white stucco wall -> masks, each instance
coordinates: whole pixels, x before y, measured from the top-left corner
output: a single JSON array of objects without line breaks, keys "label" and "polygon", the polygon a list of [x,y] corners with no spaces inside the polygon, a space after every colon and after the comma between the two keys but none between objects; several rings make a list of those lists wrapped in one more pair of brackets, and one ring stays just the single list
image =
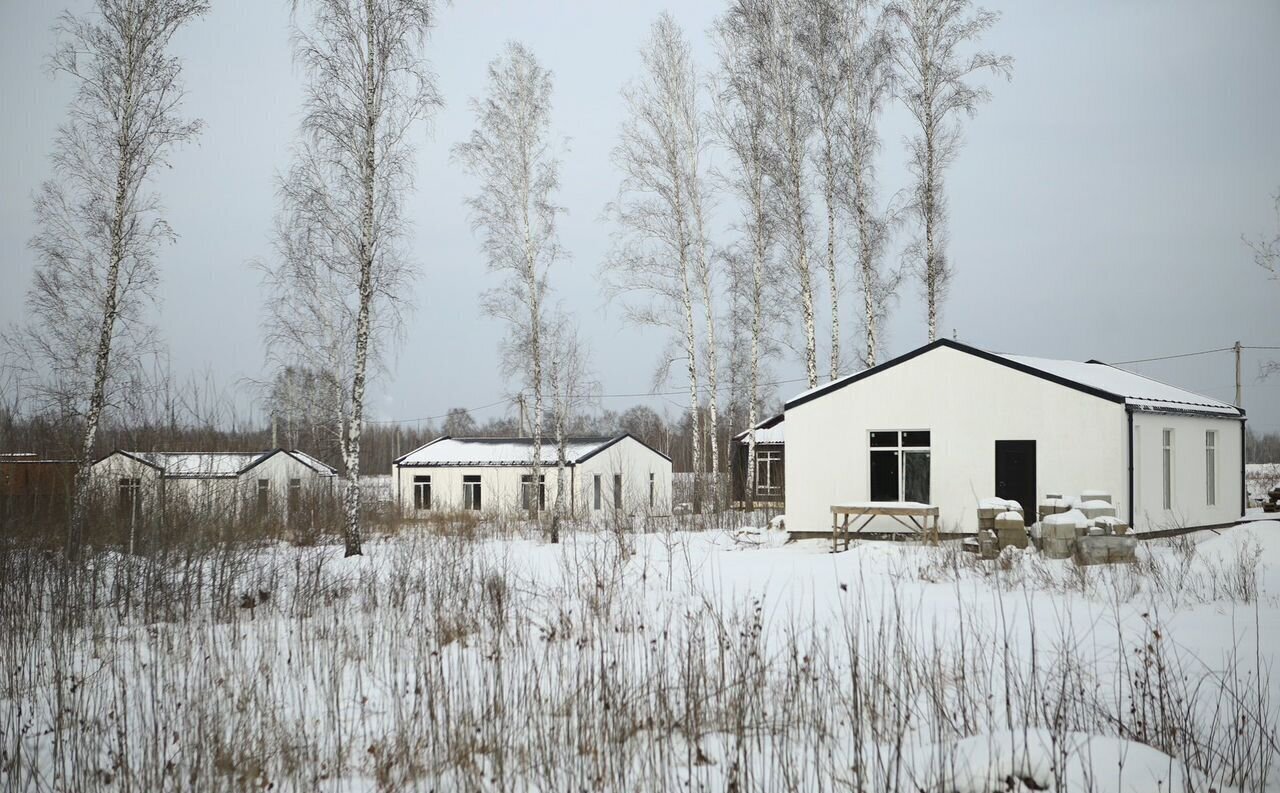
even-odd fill
[{"label": "white stucco wall", "polygon": [[113,453],[93,465],[91,473],[91,481],[102,506],[113,511],[118,506],[118,487],[120,478],[135,478],[140,479],[141,510],[145,513],[150,513],[158,507],[160,495],[160,475],[157,469],[120,453]]},{"label": "white stucco wall", "polygon": [[[1241,516],[1242,469],[1241,424],[1240,420],[1139,412],[1134,414],[1135,474],[1135,528],[1142,531],[1167,529],[1229,522]],[[1163,466],[1163,429],[1173,429],[1171,484],[1172,509],[1164,509]],[[1216,505],[1209,506],[1206,446],[1206,431],[1216,431]]]},{"label": "white stucco wall", "polygon": [[[532,473],[531,468],[520,466],[395,466],[393,472],[394,484],[402,513],[408,517],[414,516],[414,476],[430,476],[432,487],[432,510],[441,511],[460,510],[464,509],[463,476],[477,475],[481,477],[481,512],[489,514],[514,514],[520,511],[521,477]],[[555,497],[558,468],[552,466],[541,469],[545,484],[547,509],[551,508]],[[572,471],[567,471],[566,475],[572,482]]]},{"label": "white stucco wall", "polygon": [[[672,466],[670,461],[634,439],[627,437],[579,465],[577,473],[578,514],[589,517],[596,512],[608,513],[614,509],[614,475],[622,474],[623,510],[628,515],[662,516],[670,514],[671,503]],[[601,477],[601,510],[594,509],[594,478],[597,474]],[[654,484],[652,506],[650,499],[650,474]]]},{"label": "white stucco wall", "polygon": [[249,509],[256,509],[256,503],[258,480],[268,480],[268,508],[273,515],[287,517],[289,481],[293,479],[301,480],[303,501],[319,495],[334,493],[335,477],[322,475],[314,469],[286,453],[278,452],[239,475],[237,487],[240,495],[239,501]]},{"label": "white stucco wall", "polygon": [[[940,347],[786,411],[787,527],[793,530],[827,530],[831,524],[830,505],[841,502],[869,500],[869,433],[874,430],[929,430],[931,434],[931,502],[940,507],[943,531],[975,531],[977,500],[995,495],[995,440],[1035,440],[1037,459],[1036,499],[1051,491],[1071,495],[1087,489],[1110,490],[1121,514],[1127,512],[1127,416],[1123,405],[1044,380],[948,347]],[[891,521],[873,527],[890,529],[898,526]]]},{"label": "white stucco wall", "polygon": [[[602,475],[602,511],[613,509],[613,473],[623,474],[624,511],[630,514],[670,514],[671,462],[628,436],[583,463],[566,469],[566,507],[579,517],[589,516],[593,512],[592,481],[595,474]],[[520,512],[521,476],[531,474],[531,468],[523,466],[393,466],[393,483],[402,514],[411,518],[414,514],[414,476],[431,476],[433,511],[463,510],[463,476],[481,476],[482,494],[482,512],[488,514],[515,514]],[[554,465],[542,469],[545,480],[547,510],[552,508],[556,493],[558,470]],[[649,510],[649,473],[654,474],[654,511]]]}]

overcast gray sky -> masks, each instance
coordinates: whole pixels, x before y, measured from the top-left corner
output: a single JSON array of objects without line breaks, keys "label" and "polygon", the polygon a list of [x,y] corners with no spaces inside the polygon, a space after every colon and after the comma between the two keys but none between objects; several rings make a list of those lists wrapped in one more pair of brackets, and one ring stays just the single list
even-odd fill
[{"label": "overcast gray sky", "polygon": [[[1280,286],[1254,264],[1239,235],[1276,231],[1271,197],[1280,185],[1280,8],[1276,1],[1097,0],[1071,3],[990,2],[1003,15],[984,45],[1016,59],[1012,83],[993,82],[994,99],[966,126],[966,144],[948,177],[951,258],[958,272],[943,314],[945,333],[981,347],[1030,355],[1120,361],[1230,346],[1237,338],[1247,345],[1280,345]],[[418,189],[406,213],[415,223],[411,240],[421,271],[406,339],[389,374],[373,387],[372,418],[420,417],[493,402],[505,391],[496,351],[503,328],[478,310],[479,294],[490,285],[462,201],[471,183],[449,159],[449,149],[473,126],[466,100],[482,91],[485,65],[508,39],[523,39],[555,74],[555,120],[571,145],[562,170],[562,241],[573,257],[552,272],[553,286],[581,323],[606,393],[647,392],[664,338],[626,325],[599,292],[598,266],[608,249],[610,229],[600,214],[618,186],[609,156],[623,114],[618,89],[639,70],[637,51],[654,16],[667,7],[691,36],[701,67],[713,65],[706,32],[723,2],[461,1],[443,9],[428,49],[447,106],[420,135]],[[159,319],[178,374],[211,372],[224,385],[262,374],[259,278],[248,262],[268,255],[276,175],[285,169],[298,120],[300,81],[291,59],[286,1],[213,0],[211,12],[181,33],[174,50],[185,61],[186,111],[207,123],[198,142],[177,152],[157,183],[179,241],[162,252],[163,284]],[[49,174],[48,149],[72,88],[43,69],[61,2],[2,0],[0,37],[0,323],[20,319],[33,265],[31,195]],[[1143,373],[1229,401],[1233,394],[1233,359],[1222,353],[1131,367]],[[1244,404],[1258,430],[1280,430],[1280,379],[1255,380],[1264,353],[1246,354]],[[924,343],[926,330],[920,290],[908,283],[889,321],[888,352],[896,355]],[[884,195],[906,186],[903,114],[895,107],[885,116],[881,180]],[[780,378],[800,377],[802,366],[790,359],[775,367]],[[803,388],[799,383],[778,389],[782,399]],[[673,413],[681,400],[652,400]],[[638,400],[609,400],[618,409]]]}]

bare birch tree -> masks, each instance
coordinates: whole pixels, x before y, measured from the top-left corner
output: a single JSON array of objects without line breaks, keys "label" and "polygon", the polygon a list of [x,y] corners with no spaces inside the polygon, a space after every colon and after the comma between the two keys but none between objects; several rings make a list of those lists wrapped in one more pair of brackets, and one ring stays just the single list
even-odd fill
[{"label": "bare birch tree", "polygon": [[863,306],[862,322],[865,341],[862,362],[866,367],[876,366],[880,342],[880,326],[901,280],[900,272],[884,272],[881,262],[887,242],[892,211],[882,211],[877,207],[875,158],[880,149],[879,118],[892,88],[892,40],[884,26],[872,18],[873,6],[869,0],[847,0],[849,7],[844,19],[848,59],[843,77],[847,84],[844,122],[842,127],[848,175],[842,200],[852,218],[856,235],[857,283]]},{"label": "bare birch tree", "polygon": [[727,12],[760,27],[764,46],[759,61],[763,76],[761,87],[769,111],[770,129],[766,163],[768,176],[778,189],[778,198],[774,206],[779,228],[785,231],[779,235],[780,250],[790,272],[786,281],[792,288],[800,313],[806,379],[810,388],[818,384],[817,344],[815,320],[815,294],[811,253],[812,239],[809,177],[807,171],[815,125],[808,89],[805,61],[799,40],[801,20],[795,0],[779,4],[768,0],[736,0]]},{"label": "bare birch tree", "polygon": [[698,228],[689,202],[688,153],[697,144],[689,138],[689,126],[681,121],[696,109],[696,89],[688,44],[670,14],[663,13],[652,25],[650,37],[641,52],[645,74],[622,91],[628,111],[612,160],[624,172],[617,199],[605,209],[617,226],[614,249],[606,263],[606,292],[624,299],[627,319],[635,324],[669,328],[678,338],[660,370],[661,378],[675,359],[684,359],[688,381],[690,408],[696,420],[691,443],[695,510],[701,510],[703,459],[700,433],[697,423],[700,401],[696,308],[698,275]]},{"label": "bare birch tree", "polygon": [[[766,29],[761,20],[745,15],[740,5],[717,20],[714,30],[720,70],[715,85],[715,122],[718,139],[732,157],[732,170],[722,177],[743,208],[743,218],[736,224],[741,236],[739,243],[727,253],[734,309],[733,328],[749,327],[745,366],[747,427],[752,429],[759,420],[760,386],[764,359],[772,350],[765,333],[765,322],[775,318],[771,309],[775,290],[768,289],[766,277],[774,245],[775,225],[770,209],[772,186],[767,175],[769,112],[765,99],[761,61],[767,54]],[[746,476],[747,508],[751,509],[755,490],[755,440],[753,432],[748,437]]]},{"label": "bare birch tree", "polygon": [[965,57],[959,49],[976,40],[997,21],[999,14],[973,7],[970,0],[896,0],[886,7],[886,14],[897,26],[892,49],[899,86],[898,95],[917,123],[920,131],[909,141],[910,164],[915,180],[910,210],[922,226],[923,237],[910,247],[909,254],[918,264],[927,302],[928,339],[936,340],[939,308],[953,270],[945,252],[947,215],[943,173],[955,158],[961,144],[960,114],[973,115],[979,105],[991,98],[988,88],[971,86],[969,78],[980,70],[1011,76],[1012,58],[981,51]]},{"label": "bare birch tree", "polygon": [[61,16],[55,30],[60,40],[49,61],[52,72],[70,77],[77,86],[67,116],[52,145],[53,178],[42,185],[34,201],[38,231],[30,243],[38,258],[34,283],[26,299],[30,325],[11,334],[23,371],[32,374],[32,391],[81,423],[74,500],[66,547],[69,557],[78,557],[83,536],[91,461],[100,424],[118,386],[138,373],[139,353],[151,347],[144,312],[159,278],[157,257],[160,246],[176,238],[163,216],[159,196],[147,190],[155,169],[165,167],[173,148],[198,134],[200,122],[182,118],[181,63],[169,50],[175,33],[209,8],[203,0],[97,0],[91,13]]},{"label": "bare birch tree", "polygon": [[544,408],[543,311],[549,267],[562,255],[556,228],[557,216],[564,210],[553,202],[559,182],[559,163],[551,138],[550,122],[552,77],[525,45],[514,41],[488,68],[488,96],[471,102],[477,125],[467,140],[454,146],[454,155],[480,183],[478,192],[468,199],[474,229],[482,235],[481,247],[491,272],[499,273],[505,281],[485,296],[486,311],[511,323],[528,360],[522,362],[526,386],[533,391],[531,513],[540,513]]},{"label": "bare birch tree", "polygon": [[848,168],[841,143],[846,93],[849,89],[848,71],[849,43],[846,37],[848,8],[847,0],[796,0],[797,41],[801,55],[810,110],[817,135],[816,144],[810,153],[819,183],[826,223],[824,261],[829,288],[830,312],[830,342],[829,375],[832,381],[839,376],[841,365],[840,284],[837,254],[839,235],[837,227],[840,210],[840,197],[846,190]]},{"label": "bare birch tree", "polygon": [[555,312],[549,319],[547,330],[547,343],[552,364],[547,374],[548,384],[551,392],[553,428],[557,453],[557,472],[550,533],[551,543],[559,543],[561,521],[567,513],[566,500],[569,483],[567,445],[569,428],[582,407],[593,400],[600,389],[592,377],[589,356],[581,341],[577,327],[564,312]]},{"label": "bare birch tree", "polygon": [[295,15],[303,5],[311,10],[309,24],[294,26],[295,59],[305,70],[307,82],[301,143],[285,189],[292,192],[299,226],[323,237],[336,253],[327,264],[335,278],[352,283],[355,346],[351,351],[350,409],[343,451],[347,480],[345,495],[345,554],[361,554],[360,442],[375,317],[383,307],[382,297],[404,294],[409,266],[400,244],[405,228],[401,202],[412,186],[412,148],[406,136],[439,102],[432,77],[422,56],[422,48],[436,18],[433,0],[292,0]]}]

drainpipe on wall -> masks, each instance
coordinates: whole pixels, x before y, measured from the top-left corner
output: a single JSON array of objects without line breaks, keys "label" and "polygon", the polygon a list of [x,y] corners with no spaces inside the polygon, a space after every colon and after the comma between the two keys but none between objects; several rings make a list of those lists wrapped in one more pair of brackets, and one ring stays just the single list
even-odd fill
[{"label": "drainpipe on wall", "polygon": [[1131,530],[1136,533],[1138,528],[1135,523],[1136,509],[1134,502],[1134,495],[1135,491],[1134,484],[1135,469],[1134,462],[1134,415],[1132,409],[1126,405],[1126,410],[1128,430],[1128,489],[1129,523]]}]

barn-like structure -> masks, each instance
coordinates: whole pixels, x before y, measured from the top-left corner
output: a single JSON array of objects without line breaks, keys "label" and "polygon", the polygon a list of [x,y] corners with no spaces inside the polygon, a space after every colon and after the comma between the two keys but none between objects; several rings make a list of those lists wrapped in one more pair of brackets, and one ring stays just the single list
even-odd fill
[{"label": "barn-like structure", "polygon": [[1099,490],[1111,494],[1119,515],[1139,532],[1222,524],[1237,520],[1244,512],[1244,410],[1098,361],[1080,362],[994,353],[949,340],[940,340],[875,367],[801,393],[785,403],[788,529],[807,531],[830,530],[832,505],[844,502],[923,502],[939,506],[943,531],[975,531],[978,500],[995,496],[1023,503],[1029,522],[1046,494],[1069,496]]},{"label": "barn-like structure", "polygon": [[[538,497],[542,508],[551,508],[557,488],[557,448],[553,439],[544,439],[541,448],[541,486],[537,497],[532,482],[533,443],[531,438],[440,437],[393,461],[393,485],[403,515],[423,517],[432,512],[459,510],[512,514],[529,511]],[[672,458],[626,433],[612,437],[569,437],[566,446],[566,506],[570,514],[580,517],[615,514],[659,516],[671,513]]]}]

